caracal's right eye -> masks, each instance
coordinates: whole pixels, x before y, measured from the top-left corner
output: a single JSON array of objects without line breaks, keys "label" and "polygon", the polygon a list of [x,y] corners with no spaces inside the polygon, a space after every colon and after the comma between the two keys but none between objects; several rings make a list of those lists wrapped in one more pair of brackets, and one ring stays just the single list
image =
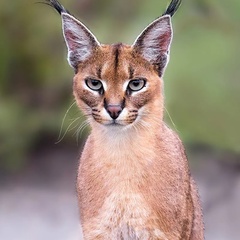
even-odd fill
[{"label": "caracal's right eye", "polygon": [[103,89],[103,85],[101,81],[99,80],[88,78],[85,80],[86,85],[92,90],[97,91],[101,91],[99,90]]}]

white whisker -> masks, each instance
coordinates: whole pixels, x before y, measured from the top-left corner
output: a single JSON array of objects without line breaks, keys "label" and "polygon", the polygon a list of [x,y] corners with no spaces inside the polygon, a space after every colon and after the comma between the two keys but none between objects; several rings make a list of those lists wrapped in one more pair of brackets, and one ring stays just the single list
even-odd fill
[{"label": "white whisker", "polygon": [[90,121],[91,120],[87,119],[83,121],[78,128],[75,133],[76,137],[77,145],[79,144],[79,138],[81,138],[83,132],[90,123]]},{"label": "white whisker", "polygon": [[170,115],[170,114],[165,106],[164,108],[173,126],[177,132],[179,132],[174,122],[173,121],[173,120]]},{"label": "white whisker", "polygon": [[66,135],[68,131],[70,131],[76,127],[78,125],[75,125],[75,126],[71,128],[71,127],[75,122],[81,118],[82,117],[79,117],[75,119],[70,123],[72,124],[69,124],[69,125],[65,131],[62,137],[59,139],[58,140],[55,144],[57,144],[61,142]]},{"label": "white whisker", "polygon": [[73,104],[77,104],[76,103],[75,99],[74,101],[67,110],[64,116],[62,121],[60,130],[58,138],[58,142],[61,137],[63,129],[63,126],[68,113],[69,113],[70,109],[75,105]]}]

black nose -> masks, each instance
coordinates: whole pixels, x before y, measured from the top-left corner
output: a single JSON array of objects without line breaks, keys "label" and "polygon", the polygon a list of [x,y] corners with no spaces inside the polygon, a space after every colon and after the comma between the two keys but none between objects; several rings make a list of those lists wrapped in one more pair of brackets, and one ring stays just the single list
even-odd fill
[{"label": "black nose", "polygon": [[110,115],[113,120],[114,118],[114,120],[118,118],[118,117],[122,111],[123,110],[121,105],[107,105],[106,109],[109,114]]}]

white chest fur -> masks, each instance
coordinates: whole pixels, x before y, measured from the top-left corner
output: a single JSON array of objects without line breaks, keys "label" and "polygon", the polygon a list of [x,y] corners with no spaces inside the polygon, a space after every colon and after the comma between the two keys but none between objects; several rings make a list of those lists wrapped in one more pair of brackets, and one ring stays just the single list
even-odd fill
[{"label": "white chest fur", "polygon": [[[102,207],[98,210],[99,214],[90,222],[95,226],[91,235],[96,237],[99,236],[107,236],[103,239],[121,239],[125,240],[150,239],[156,239],[167,240],[166,236],[158,226],[154,227],[152,223],[157,221],[156,217],[142,195],[138,190],[138,187],[145,174],[145,169],[156,156],[154,151],[149,147],[147,139],[139,139],[139,136],[127,135],[123,132],[106,137],[103,133],[100,138],[96,142],[96,147],[101,146],[101,149],[95,149],[98,154],[93,156],[98,165],[98,169],[105,168],[104,171],[105,184],[107,185],[107,189],[110,189],[109,193],[104,200]],[[106,170],[105,165],[108,165],[108,169]]]},{"label": "white chest fur", "polygon": [[166,236],[161,230],[157,228],[153,229],[148,227],[148,219],[154,220],[154,216],[151,211],[146,205],[141,195],[133,193],[128,192],[121,189],[116,189],[116,191],[106,198],[104,204],[100,210],[100,213],[95,220],[95,231],[91,233],[96,236],[105,236],[104,239],[140,240],[157,239],[167,240]]}]

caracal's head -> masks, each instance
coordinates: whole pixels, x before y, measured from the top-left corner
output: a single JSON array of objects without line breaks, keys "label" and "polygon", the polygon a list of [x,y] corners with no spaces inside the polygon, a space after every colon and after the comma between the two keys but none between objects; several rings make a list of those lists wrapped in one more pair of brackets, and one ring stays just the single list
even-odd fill
[{"label": "caracal's head", "polygon": [[117,44],[107,45],[100,44],[96,38],[84,25],[65,10],[63,6],[56,1],[50,1],[50,4],[54,6],[61,15],[62,19],[63,31],[68,50],[68,61],[75,71],[73,86],[74,95],[78,105],[90,120],[92,124],[100,124],[104,126],[131,126],[135,124],[141,124],[141,121],[145,121],[152,115],[162,121],[163,105],[163,84],[162,77],[169,58],[169,53],[172,36],[172,32],[171,17],[175,12],[179,6],[181,1],[175,1],[173,0],[163,16],[157,19],[153,22],[143,31],[132,45]]}]

